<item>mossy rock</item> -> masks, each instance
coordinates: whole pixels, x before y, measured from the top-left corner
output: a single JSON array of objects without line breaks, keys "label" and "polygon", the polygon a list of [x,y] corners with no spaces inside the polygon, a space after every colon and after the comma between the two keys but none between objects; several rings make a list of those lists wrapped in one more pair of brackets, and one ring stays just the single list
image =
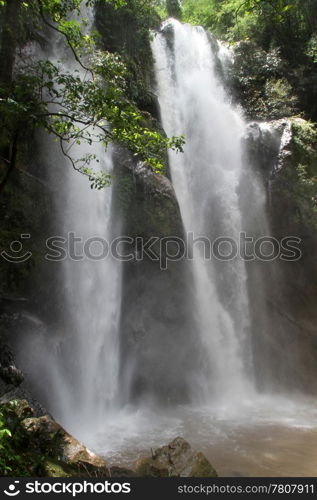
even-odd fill
[{"label": "mossy rock", "polygon": [[[297,117],[293,117],[283,122],[284,132],[285,139],[280,152],[277,168],[273,176],[273,182],[272,186],[274,207],[283,214],[283,225],[288,227],[284,230],[291,229],[301,231],[303,227],[317,229],[317,129],[315,124]],[[277,127],[280,122],[276,122]]]},{"label": "mossy rock", "polygon": [[48,459],[46,460],[45,460],[41,467],[42,469],[42,475],[45,477],[72,477],[75,475],[76,471],[68,465],[64,463],[60,463],[57,461],[52,460],[54,459]]},{"label": "mossy rock", "polygon": [[12,458],[17,457],[17,463],[13,465],[12,469],[20,467],[20,461],[24,463],[25,475],[51,477],[109,477],[110,473],[107,463],[100,457],[96,455],[63,429],[60,425],[47,415],[40,417],[34,417],[34,411],[27,401],[17,399],[1,406],[6,426],[12,433],[12,437],[9,442]]}]

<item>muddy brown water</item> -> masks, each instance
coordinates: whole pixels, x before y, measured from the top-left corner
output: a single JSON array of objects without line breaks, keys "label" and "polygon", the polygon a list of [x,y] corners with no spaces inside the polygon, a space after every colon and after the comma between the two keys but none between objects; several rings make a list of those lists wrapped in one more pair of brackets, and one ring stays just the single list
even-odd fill
[{"label": "muddy brown water", "polygon": [[107,459],[108,463],[130,467],[139,456],[150,455],[151,450],[166,444],[176,437],[181,436],[188,440],[193,448],[203,452],[221,477],[317,477],[317,406],[314,401],[307,406],[281,401],[281,407],[272,409],[252,409],[226,419],[227,410],[221,415],[216,416],[208,411],[194,411],[182,408],[176,413],[159,415],[148,412],[138,412],[134,414],[117,415],[116,419],[110,418],[106,434],[99,436],[98,441],[92,448]]},{"label": "muddy brown water", "polygon": [[232,434],[228,440],[222,441],[211,446],[206,445],[203,451],[221,476],[266,477],[317,477],[317,429],[290,428],[279,426],[260,426],[252,429],[244,429]]}]

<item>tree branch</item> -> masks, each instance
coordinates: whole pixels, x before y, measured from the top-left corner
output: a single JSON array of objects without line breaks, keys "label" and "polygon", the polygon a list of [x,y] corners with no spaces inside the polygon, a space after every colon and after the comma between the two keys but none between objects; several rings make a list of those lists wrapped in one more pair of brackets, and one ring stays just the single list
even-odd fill
[{"label": "tree branch", "polygon": [[92,70],[84,65],[78,56],[72,44],[72,42],[67,34],[49,22],[46,18],[44,14],[43,4],[42,6],[41,0],[37,0],[37,1],[39,8],[40,15],[44,23],[53,30],[57,32],[65,37],[70,48],[76,60],[81,67],[92,74],[93,77],[93,73]]}]

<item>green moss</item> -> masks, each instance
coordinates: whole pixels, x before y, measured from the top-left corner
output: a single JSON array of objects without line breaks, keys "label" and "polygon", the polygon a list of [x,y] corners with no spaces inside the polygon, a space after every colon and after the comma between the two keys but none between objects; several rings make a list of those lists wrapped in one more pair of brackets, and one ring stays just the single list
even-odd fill
[{"label": "green moss", "polygon": [[45,459],[41,465],[41,471],[43,476],[48,477],[72,477],[76,476],[76,470],[68,465],[64,463],[57,462],[52,459]]},{"label": "green moss", "polygon": [[304,156],[306,163],[308,162],[312,169],[316,168],[317,154],[317,132],[316,125],[310,121],[300,120],[292,120],[292,128],[294,136],[294,140],[295,150],[298,156],[301,158]]},{"label": "green moss", "polygon": [[289,210],[293,217],[294,222],[298,224],[303,224],[309,227],[317,228],[317,130],[315,124],[301,119],[296,118],[291,120],[292,134],[292,139],[289,148],[289,156],[285,159],[285,164],[282,171],[279,175],[279,189],[285,198],[289,200]]}]

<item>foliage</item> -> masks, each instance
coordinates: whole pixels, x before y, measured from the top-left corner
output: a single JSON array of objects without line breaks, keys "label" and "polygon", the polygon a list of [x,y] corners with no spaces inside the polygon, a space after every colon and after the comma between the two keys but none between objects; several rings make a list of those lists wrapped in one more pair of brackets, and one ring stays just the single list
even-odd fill
[{"label": "foliage", "polygon": [[[299,197],[303,207],[302,209],[302,214],[305,218],[305,222],[317,227],[317,171],[313,177],[306,165],[299,164],[296,169],[298,180],[296,187],[296,196]],[[305,202],[304,207],[303,202]]]},{"label": "foliage", "polygon": [[46,459],[46,449],[39,453],[38,449],[28,442],[28,438],[25,434],[21,424],[24,419],[32,416],[33,412],[26,401],[16,400],[13,400],[0,406],[0,475],[12,477],[28,477],[32,476],[43,477],[43,465]]},{"label": "foliage", "polygon": [[[150,37],[149,30],[158,28],[160,24],[160,18],[157,13],[157,9],[162,9],[162,5],[160,1],[156,0],[131,0],[121,7],[117,8],[110,2],[104,2],[99,0],[96,5],[97,12],[96,21],[99,30],[103,36],[106,49],[115,52],[119,52],[121,56],[126,55],[132,58],[136,56],[142,55],[142,49],[145,50],[147,55],[147,43]],[[147,64],[146,59],[142,63]]]},{"label": "foliage", "polygon": [[179,0],[166,0],[166,9],[169,16],[179,19],[181,19],[182,15],[182,10],[180,5]]},{"label": "foliage", "polygon": [[317,34],[314,34],[309,40],[307,44],[306,54],[310,59],[311,57],[312,62],[317,63]]},{"label": "foliage", "polygon": [[282,77],[283,78],[271,78],[266,81],[265,86],[265,101],[266,103],[268,116],[272,118],[285,117],[293,115],[296,108],[297,100],[293,93],[293,89],[287,79]]},{"label": "foliage", "polygon": [[[162,172],[164,168],[163,159],[166,148],[182,151],[183,138],[165,138],[159,132],[146,128],[141,114],[131,98],[128,89],[129,73],[123,59],[119,55],[97,49],[96,42],[99,38],[94,34],[86,34],[87,20],[68,19],[71,12],[78,12],[82,3],[91,6],[96,2],[92,0],[38,0],[34,2],[23,2],[23,8],[28,10],[34,22],[44,24],[64,37],[77,62],[77,68],[66,72],[61,63],[53,63],[46,59],[39,61],[22,52],[16,71],[9,86],[0,83],[0,105],[2,128],[5,132],[0,139],[3,144],[12,142],[18,133],[20,139],[25,130],[42,127],[58,138],[63,152],[75,168],[88,177],[91,182],[92,187],[101,188],[109,183],[109,176],[95,169],[92,165],[98,163],[98,159],[91,152],[80,158],[73,157],[72,146],[83,141],[90,145],[95,141],[102,141],[106,147],[111,142],[116,141],[127,145],[135,155],[146,161],[155,172]],[[150,6],[140,0],[135,0],[128,6],[124,0],[103,0],[103,5],[115,10],[130,9],[143,8],[143,15],[137,14],[141,20],[140,29],[148,30],[148,26],[142,24],[147,17]]]},{"label": "foliage", "polygon": [[7,455],[9,439],[12,435],[9,429],[7,429],[5,420],[3,412],[0,407],[0,468],[3,472],[3,474],[7,474],[7,473],[12,471],[12,469],[8,463],[9,461]]},{"label": "foliage", "polygon": [[213,0],[184,0],[182,6],[183,4],[183,10],[182,15],[184,21],[193,24],[201,25],[207,28],[215,28],[215,23],[216,5]]},{"label": "foliage", "polygon": [[313,123],[296,119],[292,121],[292,131],[293,135],[292,144],[292,154],[290,157],[290,166],[284,169],[282,178],[284,194],[290,197],[291,202],[297,206],[296,222],[303,223],[317,229],[317,133],[316,127]]},{"label": "foliage", "polygon": [[284,40],[284,35],[291,30],[296,32],[296,36],[306,36],[314,31],[316,27],[316,18],[314,14],[317,5],[316,0],[307,0],[303,2],[299,0],[183,0],[183,12],[185,20],[204,25],[219,34],[225,35],[228,39],[235,40],[251,37],[253,40],[269,42],[273,40]]},{"label": "foliage", "polygon": [[158,15],[159,15],[161,19],[166,19],[168,18],[168,14],[166,6],[166,0],[156,0],[154,7]]},{"label": "foliage", "polygon": [[[13,440],[13,436],[11,432],[8,427],[7,418],[8,416],[3,407],[0,406],[0,472],[2,476],[17,476],[19,477],[24,476],[28,476],[28,472],[24,464],[24,461],[22,456],[18,454],[15,448]],[[13,407],[17,403],[13,401],[9,404]]]},{"label": "foliage", "polygon": [[3,442],[7,437],[11,437],[11,432],[6,427],[5,421],[4,417],[3,412],[0,407],[0,443],[4,443]]},{"label": "foliage", "polygon": [[127,68],[127,93],[130,99],[134,100],[140,109],[151,112],[155,111],[155,105],[153,96],[149,90],[153,67],[153,61],[150,43],[151,39],[151,31],[159,28],[161,20],[158,13],[164,15],[164,10],[162,0],[152,0],[145,2],[141,0],[130,0],[127,5],[119,9],[115,9],[112,5],[99,2],[96,9],[96,26],[101,36],[101,40],[102,48],[107,51],[119,53]]},{"label": "foliage", "polygon": [[296,185],[296,192],[298,196],[305,200],[305,215],[309,215],[317,228],[317,144],[317,128],[310,122],[301,122],[303,123],[293,122],[294,142],[296,150],[297,164],[296,170],[298,178],[298,182]]},{"label": "foliage", "polygon": [[[209,29],[218,37],[232,43],[239,41],[250,42],[256,47],[268,54],[275,50],[279,51],[280,58],[284,61],[284,70],[275,78],[282,79],[287,86],[292,88],[289,110],[294,109],[294,93],[298,99],[299,107],[304,110],[309,118],[317,121],[317,79],[316,75],[317,57],[316,41],[317,33],[317,0],[183,0],[183,20],[195,24],[199,24]],[[265,81],[261,88],[254,89],[254,101],[266,99]],[[282,106],[279,106],[279,111],[273,116],[281,116]],[[268,84],[268,96],[272,94]],[[288,99],[289,92],[285,92],[285,98]],[[267,116],[266,112],[261,114]]]},{"label": "foliage", "polygon": [[[57,20],[67,16],[70,10],[71,11],[77,10],[79,12],[82,0],[41,0],[41,2],[46,11],[50,13],[52,19]],[[115,8],[119,8],[127,4],[127,0],[102,0],[106,3],[113,4]],[[28,8],[34,4],[34,0],[22,0],[21,3],[23,7]],[[95,0],[85,0],[84,2],[86,6],[92,6],[95,4]],[[0,7],[5,7],[11,0],[0,0]]]},{"label": "foliage", "polygon": [[234,62],[227,72],[227,76],[230,84],[241,103],[247,115],[251,119],[274,119],[294,115],[297,111],[297,99],[294,90],[292,86],[285,76],[286,71],[284,62],[278,48],[274,48],[268,51],[262,49],[251,41],[244,41],[234,45]]}]

